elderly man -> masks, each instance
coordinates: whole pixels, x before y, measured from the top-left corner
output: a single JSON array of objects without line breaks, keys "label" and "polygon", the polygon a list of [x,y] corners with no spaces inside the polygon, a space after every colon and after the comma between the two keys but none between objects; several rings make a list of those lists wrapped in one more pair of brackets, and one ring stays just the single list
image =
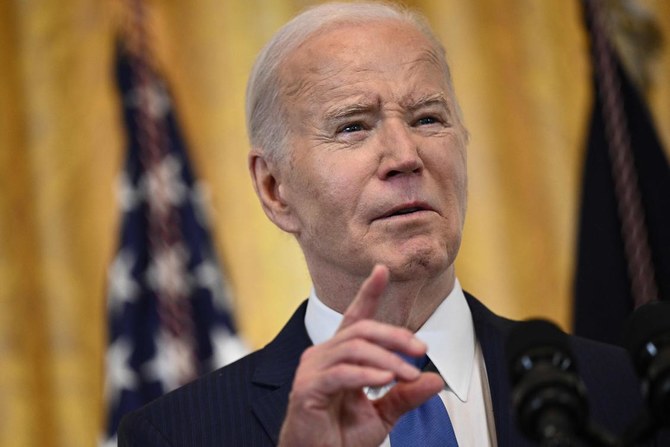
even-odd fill
[{"label": "elderly man", "polygon": [[[422,19],[393,5],[368,4],[326,4],[306,11],[284,26],[259,55],[248,85],[247,119],[251,145],[249,168],[258,197],[267,216],[278,227],[296,237],[305,257],[314,286],[313,292],[269,346],[160,399],[126,418],[120,430],[120,445],[221,446],[355,446],[404,445],[519,446],[527,443],[515,427],[503,350],[504,335],[514,323],[494,315],[475,299],[463,292],[455,276],[454,263],[460,245],[466,207],[466,147],[468,136],[461,118],[442,47]],[[640,404],[634,376],[622,351],[575,338],[572,343],[591,398],[593,419],[613,430],[629,423]],[[405,361],[417,357],[429,363],[428,372]]]}]

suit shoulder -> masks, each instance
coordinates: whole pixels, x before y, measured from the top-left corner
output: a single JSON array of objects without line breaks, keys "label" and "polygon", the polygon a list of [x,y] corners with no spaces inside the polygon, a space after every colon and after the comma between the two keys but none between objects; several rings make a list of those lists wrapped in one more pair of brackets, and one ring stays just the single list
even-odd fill
[{"label": "suit shoulder", "polygon": [[208,408],[206,404],[211,400],[215,400],[218,406],[229,404],[232,399],[226,398],[233,395],[237,400],[249,397],[244,391],[249,387],[254,369],[261,351],[256,351],[232,363],[207,374],[153,401],[145,407],[150,413],[155,412],[162,408],[186,411],[184,404],[187,400],[189,406],[199,409]]},{"label": "suit shoulder", "polygon": [[[256,392],[251,379],[261,351],[256,351],[231,364],[207,374],[190,383],[160,397],[141,408],[128,414],[123,418],[119,428],[119,446],[160,445],[212,445],[212,440],[218,442],[250,425],[251,413],[250,406]],[[170,439],[170,444],[158,441]],[[235,428],[230,421],[237,421]]]},{"label": "suit shoulder", "polygon": [[569,339],[573,350],[577,358],[579,369],[585,368],[606,369],[614,367],[618,370],[626,373],[625,379],[635,380],[635,376],[632,363],[628,354],[624,349],[618,346],[605,343],[573,335]]}]

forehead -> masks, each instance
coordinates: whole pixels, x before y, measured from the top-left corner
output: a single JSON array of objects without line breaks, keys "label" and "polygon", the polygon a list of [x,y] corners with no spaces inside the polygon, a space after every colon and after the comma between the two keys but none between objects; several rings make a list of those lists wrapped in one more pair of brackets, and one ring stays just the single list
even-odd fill
[{"label": "forehead", "polygon": [[425,35],[410,24],[396,20],[385,20],[359,24],[341,23],[332,25],[317,32],[296,48],[286,59],[282,65],[280,72],[283,95],[291,99],[318,93],[345,96],[360,89],[361,85],[369,81],[413,80],[417,83],[439,85],[442,90],[446,90],[446,70],[439,50]]}]

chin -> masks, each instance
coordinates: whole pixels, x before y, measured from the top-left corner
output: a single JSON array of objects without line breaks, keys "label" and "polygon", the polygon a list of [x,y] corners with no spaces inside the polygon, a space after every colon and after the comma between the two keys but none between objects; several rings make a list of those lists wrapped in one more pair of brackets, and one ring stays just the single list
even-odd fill
[{"label": "chin", "polygon": [[387,264],[390,271],[392,280],[407,281],[413,280],[434,278],[448,271],[451,264],[449,255],[442,250],[426,249],[410,252]]}]

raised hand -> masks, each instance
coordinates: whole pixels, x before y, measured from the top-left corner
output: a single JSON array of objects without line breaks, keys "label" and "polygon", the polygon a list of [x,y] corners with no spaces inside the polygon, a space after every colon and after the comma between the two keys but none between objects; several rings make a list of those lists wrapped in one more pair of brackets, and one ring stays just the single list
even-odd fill
[{"label": "raised hand", "polygon": [[[344,447],[379,446],[402,414],[418,406],[442,389],[443,382],[439,375],[432,373],[423,373],[400,358],[396,352],[418,357],[426,353],[426,346],[408,330],[372,320],[389,279],[389,272],[385,266],[377,265],[360,288],[356,296],[345,312],[343,320],[335,335],[327,342],[311,347],[303,353],[293,384],[286,416],[281,432],[279,445],[287,447],[315,446]],[[387,385],[394,380],[398,382],[387,394],[377,400],[369,400],[363,391],[363,387]]]}]

